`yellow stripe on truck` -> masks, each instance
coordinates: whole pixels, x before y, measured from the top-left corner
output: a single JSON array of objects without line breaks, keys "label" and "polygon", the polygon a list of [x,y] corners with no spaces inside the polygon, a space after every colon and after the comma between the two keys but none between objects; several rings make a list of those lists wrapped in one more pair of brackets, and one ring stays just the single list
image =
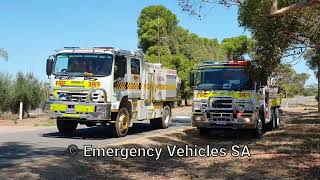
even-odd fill
[{"label": "yellow stripe on truck", "polygon": [[218,97],[216,96],[222,97],[220,96],[232,97],[236,99],[250,99],[252,95],[251,92],[238,92],[218,91],[214,91],[212,92],[198,92],[195,97],[198,99],[208,99],[210,97]]},{"label": "yellow stripe on truck", "polygon": [[67,109],[67,105],[63,104],[51,104],[50,107],[50,111],[61,111],[65,112]]},{"label": "yellow stripe on truck", "polygon": [[57,87],[70,86],[77,87],[94,88],[99,88],[101,85],[102,84],[98,81],[84,81],[68,80],[59,80],[55,82],[55,86]]},{"label": "yellow stripe on truck", "polygon": [[80,115],[78,114],[63,114],[62,117],[73,118],[80,118]]},{"label": "yellow stripe on truck", "polygon": [[90,113],[95,112],[95,106],[93,105],[75,105],[75,112],[84,113]]}]

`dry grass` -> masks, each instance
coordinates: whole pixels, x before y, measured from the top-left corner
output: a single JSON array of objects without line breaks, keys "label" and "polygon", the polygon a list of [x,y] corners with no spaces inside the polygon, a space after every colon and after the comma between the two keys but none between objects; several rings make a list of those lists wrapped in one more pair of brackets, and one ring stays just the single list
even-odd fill
[{"label": "dry grass", "polygon": [[56,124],[54,120],[50,119],[49,120],[49,116],[46,114],[39,115],[35,117],[27,118],[20,120],[18,119],[17,115],[11,114],[2,114],[0,118],[0,126],[22,126],[30,127],[45,126],[55,126]]},{"label": "dry grass", "polygon": [[[251,137],[249,133],[227,132],[222,133],[214,132],[206,136],[200,136],[197,130],[192,128],[184,131],[171,133],[159,136],[151,136],[145,137],[119,144],[114,144],[115,147],[128,148],[152,147],[157,148],[162,148],[164,152],[158,161],[149,157],[122,159],[118,157],[106,158],[89,158],[79,157],[75,158],[63,157],[56,157],[43,159],[36,161],[22,164],[12,167],[2,169],[0,173],[0,178],[27,179],[103,179],[107,178],[114,179],[288,179],[318,179],[320,176],[320,149],[315,149],[320,143],[320,116],[315,110],[313,104],[306,107],[291,108],[285,111],[282,118],[283,122],[278,130],[266,133],[263,139],[258,140]],[[187,144],[193,146],[204,147],[209,144],[212,147],[218,148],[224,147],[228,150],[234,145],[238,145],[242,146],[247,145],[251,151],[251,157],[232,157],[229,150],[227,157],[169,157],[168,152],[166,150],[166,145],[174,145],[183,146]]]}]

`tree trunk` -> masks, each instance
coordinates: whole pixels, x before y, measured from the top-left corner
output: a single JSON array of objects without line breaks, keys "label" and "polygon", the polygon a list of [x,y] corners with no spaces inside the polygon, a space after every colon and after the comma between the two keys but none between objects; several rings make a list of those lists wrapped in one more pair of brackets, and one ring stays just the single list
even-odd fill
[{"label": "tree trunk", "polygon": [[185,99],[185,106],[188,106],[188,99]]},{"label": "tree trunk", "polygon": [[318,77],[318,99],[317,97],[318,105],[318,111],[320,114],[320,66],[318,66],[317,79]]},{"label": "tree trunk", "polygon": [[317,5],[315,4],[320,4],[320,0],[307,0],[295,3],[294,3],[291,5],[284,7],[280,9],[278,9],[278,0],[272,0],[272,6],[270,14],[272,16],[280,16],[286,13],[287,13],[303,8],[310,6]]}]

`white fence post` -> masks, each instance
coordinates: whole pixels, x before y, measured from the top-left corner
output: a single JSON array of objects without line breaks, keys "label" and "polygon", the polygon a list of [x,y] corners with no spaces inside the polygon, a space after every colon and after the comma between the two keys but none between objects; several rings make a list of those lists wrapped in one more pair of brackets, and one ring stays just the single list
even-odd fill
[{"label": "white fence post", "polygon": [[23,102],[20,102],[20,106],[19,115],[19,119],[22,120],[23,116]]}]

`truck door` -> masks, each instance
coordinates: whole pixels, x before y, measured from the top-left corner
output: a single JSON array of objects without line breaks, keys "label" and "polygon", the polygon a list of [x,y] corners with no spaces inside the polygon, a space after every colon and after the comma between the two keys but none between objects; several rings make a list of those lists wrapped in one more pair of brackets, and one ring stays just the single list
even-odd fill
[{"label": "truck door", "polygon": [[122,56],[116,55],[115,59],[114,74],[114,91],[117,97],[117,98],[121,98],[121,96],[125,95],[127,90],[128,75],[127,70],[127,58],[124,56]]},{"label": "truck door", "polygon": [[130,67],[130,82],[128,83],[129,97],[129,98],[140,99],[141,99],[141,76],[142,78],[141,71],[141,63],[140,59],[137,59],[131,58]]}]

